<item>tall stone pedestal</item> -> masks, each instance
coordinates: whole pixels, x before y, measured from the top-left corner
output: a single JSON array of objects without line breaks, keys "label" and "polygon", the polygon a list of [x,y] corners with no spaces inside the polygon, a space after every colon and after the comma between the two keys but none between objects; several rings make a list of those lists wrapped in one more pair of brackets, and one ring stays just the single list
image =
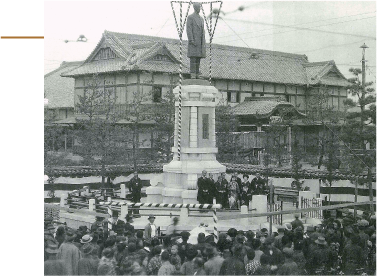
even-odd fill
[{"label": "tall stone pedestal", "polygon": [[[178,156],[178,101],[179,87],[174,88],[175,99],[176,97],[174,144],[172,151],[174,153],[173,160],[167,165],[163,166],[163,175],[161,197],[163,203],[197,203],[197,180],[203,170],[215,174],[215,180],[221,172],[225,172],[226,168],[216,160],[217,147],[216,146],[215,123],[215,116],[216,98],[219,92],[215,87],[210,85],[208,81],[195,79],[191,80],[184,80],[182,84],[182,109],[181,132],[181,151],[180,160]],[[150,202],[157,199],[155,186],[151,186],[146,189],[147,201]],[[152,180],[150,185],[155,185]]]}]

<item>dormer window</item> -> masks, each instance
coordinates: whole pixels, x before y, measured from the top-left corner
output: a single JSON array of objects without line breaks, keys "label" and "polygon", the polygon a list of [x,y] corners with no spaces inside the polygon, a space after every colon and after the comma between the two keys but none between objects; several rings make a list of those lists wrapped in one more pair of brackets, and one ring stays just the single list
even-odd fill
[{"label": "dormer window", "polygon": [[106,48],[104,48],[100,49],[94,58],[94,60],[104,60],[113,59],[117,57],[115,53],[108,47]]}]

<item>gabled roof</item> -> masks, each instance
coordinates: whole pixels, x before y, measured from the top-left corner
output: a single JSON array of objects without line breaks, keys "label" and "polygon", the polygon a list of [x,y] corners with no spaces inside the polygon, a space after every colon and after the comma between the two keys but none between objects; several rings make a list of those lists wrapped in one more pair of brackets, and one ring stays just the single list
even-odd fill
[{"label": "gabled roof", "polygon": [[[308,81],[308,84],[313,85],[320,84],[339,86],[345,86],[349,85],[347,80],[337,67],[334,61],[330,59],[330,61],[319,62],[309,63],[303,64],[305,69]],[[337,77],[331,76],[329,74],[331,72],[338,76]]]},{"label": "gabled roof", "polygon": [[253,116],[259,119],[263,118],[267,118],[273,115],[280,109],[284,109],[289,108],[293,112],[300,117],[305,117],[306,115],[298,111],[294,106],[294,105],[288,102],[284,101],[270,100],[255,99],[253,100],[246,100],[243,102],[232,108],[232,114],[239,116]]},{"label": "gabled roof", "polygon": [[[328,62],[314,63],[309,63],[305,55],[287,53],[241,47],[213,44],[212,47],[212,78],[217,79],[228,79],[302,85],[317,84],[314,80],[318,77],[319,81],[328,72],[332,69],[338,71],[340,80],[326,79],[326,83],[339,85],[344,84],[345,79],[333,63],[330,67]],[[172,73],[178,73],[179,69],[180,51],[180,44],[178,39],[165,38],[105,31],[101,40],[95,49],[82,66],[70,72],[62,75],[69,77],[98,73],[107,73],[120,71],[139,70],[143,70]],[[91,60],[104,43],[108,46],[120,57],[118,59],[95,61]],[[173,62],[167,61],[155,61],[150,58],[163,48],[166,49]],[[187,51],[187,41],[183,41],[182,59],[183,65],[183,74],[189,74],[189,59],[186,55]],[[201,61],[201,70],[204,76],[209,76],[209,44],[207,44],[207,57]]]},{"label": "gabled roof", "polygon": [[63,62],[60,67],[50,72],[44,76],[44,84],[45,96],[48,100],[48,108],[74,108],[74,79],[66,78],[61,77],[61,74],[68,72],[78,67],[83,61],[78,61],[76,62]]}]

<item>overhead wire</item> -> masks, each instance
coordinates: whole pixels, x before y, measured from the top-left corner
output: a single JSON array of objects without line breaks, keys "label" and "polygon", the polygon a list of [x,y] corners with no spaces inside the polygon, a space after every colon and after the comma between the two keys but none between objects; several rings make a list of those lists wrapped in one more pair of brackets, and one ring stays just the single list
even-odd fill
[{"label": "overhead wire", "polygon": [[[315,23],[327,21],[341,19],[341,18],[357,16],[362,15],[373,13],[376,13],[376,11],[374,11],[372,12],[362,13],[353,15],[337,17],[336,18],[332,18],[320,20],[313,21],[301,23],[299,24],[287,25],[287,27],[291,27],[303,25]],[[256,31],[241,33],[241,35],[246,34],[254,33],[258,33],[264,31],[273,30],[276,28],[267,28],[269,29],[264,29]],[[234,35],[225,35],[227,36],[222,36],[216,38],[230,37]],[[280,28],[284,28],[282,27],[277,27]],[[312,26],[315,27],[317,26]]]},{"label": "overhead wire", "polygon": [[[292,28],[294,30],[290,30],[279,32],[275,32],[270,34],[266,34],[248,37],[245,37],[248,39],[267,36],[283,34],[283,33],[292,32],[296,30],[301,30],[318,32],[325,33],[341,35],[358,37],[367,38],[371,39],[376,40],[376,37],[363,35],[347,33],[331,31],[323,30],[319,30],[310,28],[302,27],[292,27],[288,25],[282,25],[270,23],[262,22],[256,22],[243,20],[233,19],[227,19],[227,20],[252,24],[271,25],[275,26],[288,28]],[[372,17],[368,17],[360,19],[357,19],[327,24],[316,26],[314,27],[322,27],[337,24],[356,21],[365,19],[374,18],[376,17],[374,16]],[[221,43],[237,41],[240,39],[233,39],[235,40],[222,41]],[[222,16],[223,22],[225,22]]]}]

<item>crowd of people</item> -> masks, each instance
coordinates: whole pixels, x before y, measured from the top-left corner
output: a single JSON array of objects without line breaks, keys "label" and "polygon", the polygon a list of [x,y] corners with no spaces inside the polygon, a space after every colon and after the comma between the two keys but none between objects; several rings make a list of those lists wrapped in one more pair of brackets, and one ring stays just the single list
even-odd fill
[{"label": "crowd of people", "polygon": [[249,205],[253,195],[265,195],[269,193],[269,189],[266,180],[261,177],[259,173],[250,181],[249,180],[250,176],[245,174],[244,173],[242,181],[235,172],[229,181],[225,178],[225,173],[221,173],[216,181],[211,173],[207,176],[207,172],[204,170],[199,178],[197,182],[198,190],[197,199],[200,204],[213,204],[213,198],[216,198],[216,202],[222,205],[223,208],[235,209],[239,209],[241,205]]},{"label": "crowd of people", "polygon": [[366,216],[356,221],[351,216],[343,219],[328,218],[320,225],[304,227],[298,216],[294,221],[278,227],[276,233],[269,234],[267,229],[263,228],[257,231],[242,231],[232,228],[225,233],[220,233],[216,242],[213,235],[198,234],[196,244],[188,243],[191,234],[185,231],[178,233],[176,226],[178,219],[174,219],[165,236],[158,236],[154,222],[155,217],[151,216],[144,230],[136,231],[132,225],[133,217],[127,214],[126,223],[119,219],[109,221],[112,230],[108,230],[108,225],[98,217],[89,229],[84,225],[75,230],[64,225],[54,228],[50,217],[45,220],[45,275],[306,275],[336,275],[340,274],[351,275],[366,273],[372,275],[376,274],[376,221],[375,216]]}]

